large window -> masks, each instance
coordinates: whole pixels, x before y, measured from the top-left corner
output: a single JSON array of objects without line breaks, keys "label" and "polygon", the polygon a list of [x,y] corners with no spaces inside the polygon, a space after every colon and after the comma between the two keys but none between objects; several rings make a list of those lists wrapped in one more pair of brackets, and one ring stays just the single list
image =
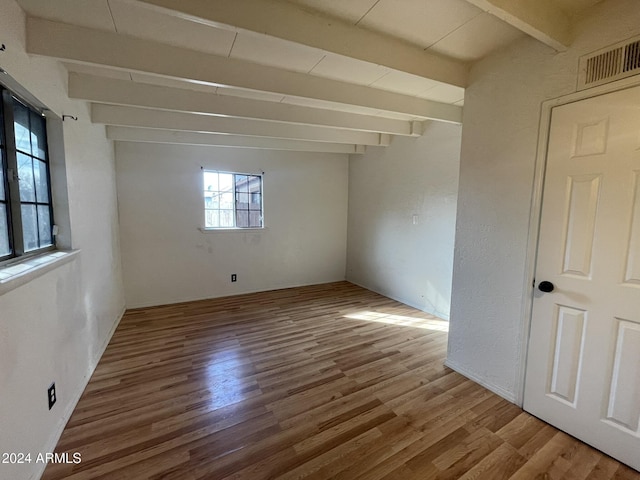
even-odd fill
[{"label": "large window", "polygon": [[262,175],[257,175],[222,172],[203,170],[204,189],[205,229],[259,228],[263,228],[262,185]]},{"label": "large window", "polygon": [[0,106],[0,210],[0,262],[53,247],[53,219],[46,131],[46,120],[43,115],[19,100],[9,90],[1,89],[2,99]]}]

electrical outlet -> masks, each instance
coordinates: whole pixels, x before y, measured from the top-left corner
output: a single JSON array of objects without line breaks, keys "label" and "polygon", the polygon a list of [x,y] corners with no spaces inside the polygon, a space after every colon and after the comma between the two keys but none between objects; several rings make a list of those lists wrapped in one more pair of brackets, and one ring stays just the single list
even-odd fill
[{"label": "electrical outlet", "polygon": [[237,280],[237,274],[232,274],[231,277],[231,282],[236,282]]},{"label": "electrical outlet", "polygon": [[51,409],[56,402],[57,399],[56,392],[55,382],[51,384],[51,385],[48,389],[48,402],[49,410],[52,410]]}]

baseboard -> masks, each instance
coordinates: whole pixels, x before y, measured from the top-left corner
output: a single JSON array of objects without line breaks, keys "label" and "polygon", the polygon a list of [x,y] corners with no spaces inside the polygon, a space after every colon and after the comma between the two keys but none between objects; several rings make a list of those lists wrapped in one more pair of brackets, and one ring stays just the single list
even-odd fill
[{"label": "baseboard", "polygon": [[[42,451],[43,452],[54,452],[56,446],[62,434],[86,387],[99,361],[107,347],[126,310],[124,306],[117,319],[114,323],[105,339],[99,349],[97,354],[92,360],[92,364],[85,374],[82,380],[82,387],[76,391],[64,412],[63,416],[59,420],[54,430],[51,434]],[[37,480],[41,478],[48,464],[46,463],[38,463],[38,470],[30,476],[30,480]]]},{"label": "baseboard", "polygon": [[478,377],[464,368],[453,362],[447,359],[444,364],[444,365],[480,385],[510,402],[517,405],[517,399],[515,394],[500,387],[492,384]]},{"label": "baseboard", "polygon": [[341,277],[340,279],[317,282],[296,284],[279,286],[274,286],[273,288],[244,290],[239,292],[227,293],[219,295],[178,299],[172,299],[159,303],[155,301],[136,303],[126,306],[126,309],[140,309],[173,305],[183,303],[202,301],[250,294],[257,293],[261,293],[279,290],[327,284],[339,282],[349,281]]}]

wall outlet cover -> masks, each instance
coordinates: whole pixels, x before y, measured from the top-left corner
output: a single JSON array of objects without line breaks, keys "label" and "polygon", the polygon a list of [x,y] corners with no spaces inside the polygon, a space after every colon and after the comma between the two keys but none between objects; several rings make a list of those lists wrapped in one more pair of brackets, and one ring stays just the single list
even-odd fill
[{"label": "wall outlet cover", "polygon": [[57,399],[56,392],[55,382],[53,382],[50,386],[47,391],[48,397],[48,404],[49,410],[51,410]]}]

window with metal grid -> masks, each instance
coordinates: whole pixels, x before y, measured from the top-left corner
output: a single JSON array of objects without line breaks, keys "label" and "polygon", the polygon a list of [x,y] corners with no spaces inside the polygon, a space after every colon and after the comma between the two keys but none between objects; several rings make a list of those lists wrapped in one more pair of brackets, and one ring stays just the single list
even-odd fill
[{"label": "window with metal grid", "polygon": [[264,228],[263,212],[263,179],[261,175],[203,170],[205,222],[204,229]]},{"label": "window with metal grid", "polygon": [[9,90],[1,88],[2,100],[0,107],[0,207],[0,262],[53,248],[53,211],[50,180],[50,169],[47,145],[46,120],[43,113],[23,102]]}]

